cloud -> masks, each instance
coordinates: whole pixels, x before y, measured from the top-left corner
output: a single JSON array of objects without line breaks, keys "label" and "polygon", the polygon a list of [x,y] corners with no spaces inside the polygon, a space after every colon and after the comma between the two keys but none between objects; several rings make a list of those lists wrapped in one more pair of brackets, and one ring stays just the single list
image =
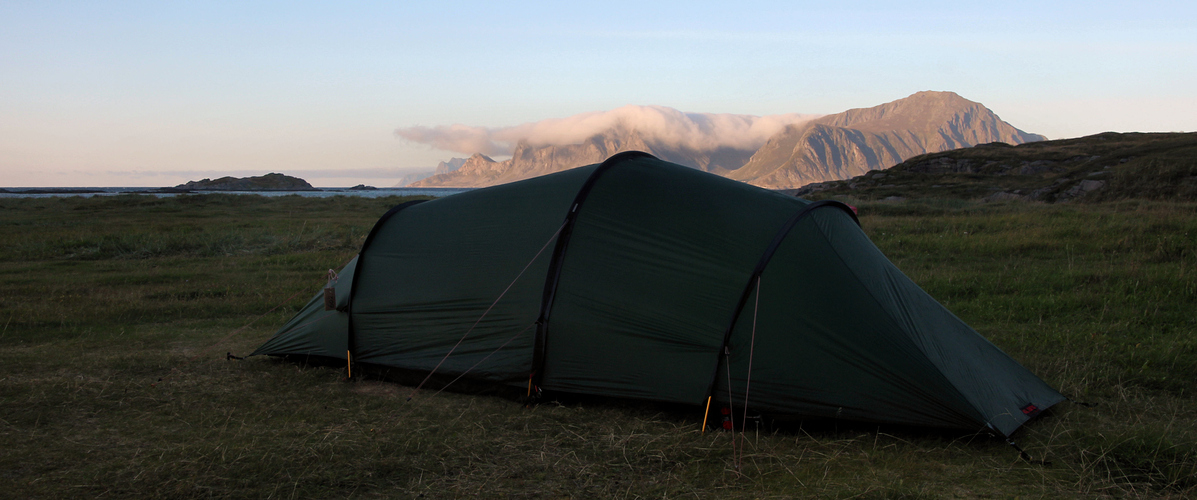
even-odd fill
[{"label": "cloud", "polygon": [[769,138],[787,125],[812,120],[820,115],[787,114],[763,116],[728,114],[685,113],[669,107],[629,105],[609,111],[584,113],[565,118],[553,119],[507,127],[491,128],[455,124],[448,126],[399,128],[395,132],[397,136],[412,142],[428,145],[438,149],[468,154],[508,155],[520,141],[535,146],[558,146],[581,143],[594,135],[610,131],[625,133],[635,130],[647,140],[673,147],[683,147],[703,151],[709,151],[724,147],[739,149],[758,149]]},{"label": "cloud", "polygon": [[498,142],[493,138],[496,129],[492,129],[455,124],[448,126],[427,127],[419,126],[397,129],[396,135],[413,142],[429,145],[437,149],[471,154],[480,153],[491,155],[509,153],[512,145]]}]

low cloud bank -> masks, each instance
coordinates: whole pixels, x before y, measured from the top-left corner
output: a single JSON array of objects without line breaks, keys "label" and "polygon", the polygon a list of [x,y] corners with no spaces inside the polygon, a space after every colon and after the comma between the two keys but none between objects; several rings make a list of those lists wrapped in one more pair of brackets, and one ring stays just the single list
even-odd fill
[{"label": "low cloud bank", "polygon": [[685,113],[669,107],[629,105],[609,111],[584,113],[561,119],[551,119],[507,127],[492,128],[462,125],[427,127],[419,126],[396,129],[395,134],[406,140],[444,150],[467,154],[508,155],[521,140],[533,146],[560,146],[580,143],[595,135],[609,131],[620,133],[637,131],[647,140],[661,143],[667,146],[709,151],[724,147],[739,149],[756,149],[787,125],[808,121],[821,115],[788,114],[761,116],[729,114]]}]

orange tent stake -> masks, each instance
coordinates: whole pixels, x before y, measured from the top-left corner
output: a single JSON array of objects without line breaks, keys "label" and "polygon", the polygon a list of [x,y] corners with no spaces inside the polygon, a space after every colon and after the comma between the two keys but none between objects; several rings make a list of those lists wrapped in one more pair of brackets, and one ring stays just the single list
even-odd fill
[{"label": "orange tent stake", "polygon": [[707,421],[709,414],[709,409],[712,397],[708,395],[708,400],[706,406],[706,410],[704,416],[702,427],[702,434],[704,434],[707,427]]}]

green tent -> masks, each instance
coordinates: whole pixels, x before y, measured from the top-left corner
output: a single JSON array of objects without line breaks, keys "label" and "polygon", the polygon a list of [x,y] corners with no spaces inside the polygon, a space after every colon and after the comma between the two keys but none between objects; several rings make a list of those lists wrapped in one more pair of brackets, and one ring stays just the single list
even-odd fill
[{"label": "green tent", "polygon": [[888,261],[861,230],[851,209],[835,201],[809,202],[663,161],[632,151],[592,165],[518,182],[397,206],[378,220],[357,257],[342,270],[336,286],[337,308],[326,311],[321,293],[253,354],[320,356],[368,364],[520,387],[533,383],[544,390],[700,405],[713,400],[777,416],[838,419],[970,430],[989,429],[1008,436],[1036,413],[1066,399],[936,302]]}]

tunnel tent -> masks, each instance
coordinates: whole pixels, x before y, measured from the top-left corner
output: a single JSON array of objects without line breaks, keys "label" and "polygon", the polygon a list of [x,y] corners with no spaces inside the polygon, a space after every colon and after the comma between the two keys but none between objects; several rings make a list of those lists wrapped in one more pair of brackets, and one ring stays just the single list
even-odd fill
[{"label": "tunnel tent", "polygon": [[1005,436],[1064,397],[944,308],[896,268],[863,233],[850,208],[835,201],[810,202],[663,161],[644,153],[628,152],[603,162],[531,179],[395,207],[377,222],[356,258],[341,270],[335,310],[325,311],[320,293],[252,355],[321,356],[374,365],[520,387],[532,381],[545,390],[698,405],[713,400],[781,417],[823,418],[967,430],[989,429]]}]

